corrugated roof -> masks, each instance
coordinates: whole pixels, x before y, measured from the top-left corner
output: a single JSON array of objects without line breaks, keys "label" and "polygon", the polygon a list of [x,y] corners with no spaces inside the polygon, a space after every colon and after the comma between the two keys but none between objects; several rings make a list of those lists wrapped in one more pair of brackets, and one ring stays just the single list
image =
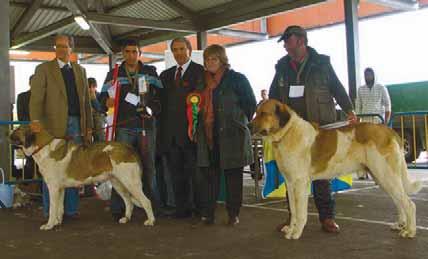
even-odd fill
[{"label": "corrugated roof", "polygon": [[194,0],[181,0],[180,3],[188,8],[193,11],[196,12],[201,10],[211,8],[220,5],[230,2],[232,2],[232,0],[212,0],[208,1]]},{"label": "corrugated roof", "polygon": [[62,0],[44,0],[43,3],[43,5],[58,7],[62,7],[66,8],[66,6]]},{"label": "corrugated roof", "polygon": [[39,9],[31,19],[30,21],[25,27],[23,31],[28,32],[33,32],[38,30],[49,25],[65,18],[71,15],[71,13],[62,12],[58,12],[53,10]]},{"label": "corrugated roof", "polygon": [[111,13],[115,15],[126,16],[131,16],[131,17],[148,19],[157,20],[169,20],[180,16],[179,14],[159,0],[144,0],[139,2],[125,8],[113,12]]},{"label": "corrugated roof", "polygon": [[20,7],[12,6],[10,6],[9,18],[10,20],[10,28],[14,28],[21,15],[24,13],[25,9]]},{"label": "corrugated roof", "polygon": [[59,32],[65,34],[77,36],[90,36],[90,35],[89,31],[82,30],[77,24],[74,24],[61,31]]}]

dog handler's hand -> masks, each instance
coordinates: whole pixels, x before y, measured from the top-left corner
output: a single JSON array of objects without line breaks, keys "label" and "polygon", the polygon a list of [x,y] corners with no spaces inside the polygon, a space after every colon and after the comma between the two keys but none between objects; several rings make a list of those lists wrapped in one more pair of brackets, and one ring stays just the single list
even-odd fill
[{"label": "dog handler's hand", "polygon": [[106,101],[106,105],[109,109],[110,108],[114,107],[114,102],[115,102],[114,98],[108,98]]},{"label": "dog handler's hand", "polygon": [[35,133],[39,133],[40,132],[42,127],[40,121],[36,120],[33,121],[29,124],[31,131]]},{"label": "dog handler's hand", "polygon": [[351,123],[349,124],[354,124],[358,123],[358,119],[356,115],[353,111],[350,111],[348,114],[347,120]]}]

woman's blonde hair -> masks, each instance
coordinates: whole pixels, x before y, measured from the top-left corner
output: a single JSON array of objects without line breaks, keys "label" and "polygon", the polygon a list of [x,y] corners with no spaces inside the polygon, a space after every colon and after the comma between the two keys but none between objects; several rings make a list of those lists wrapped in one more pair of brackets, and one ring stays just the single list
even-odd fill
[{"label": "woman's blonde hair", "polygon": [[228,59],[225,48],[223,46],[216,44],[214,44],[209,46],[204,50],[203,54],[204,62],[205,64],[205,60],[210,56],[214,56],[218,57],[223,66],[227,68],[230,68],[230,65]]}]

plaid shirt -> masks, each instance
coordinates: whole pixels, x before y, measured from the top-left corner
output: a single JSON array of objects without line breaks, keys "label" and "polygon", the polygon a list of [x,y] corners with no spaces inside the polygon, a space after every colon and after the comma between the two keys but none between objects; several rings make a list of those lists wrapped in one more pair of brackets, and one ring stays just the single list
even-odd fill
[{"label": "plaid shirt", "polygon": [[[356,104],[356,111],[357,115],[360,114],[380,114],[384,119],[385,111],[391,111],[391,103],[387,88],[385,86],[378,84],[374,84],[372,88],[370,88],[366,85],[362,86],[358,89]],[[379,118],[375,117],[363,117],[362,121],[370,122],[379,123],[381,122]]]}]

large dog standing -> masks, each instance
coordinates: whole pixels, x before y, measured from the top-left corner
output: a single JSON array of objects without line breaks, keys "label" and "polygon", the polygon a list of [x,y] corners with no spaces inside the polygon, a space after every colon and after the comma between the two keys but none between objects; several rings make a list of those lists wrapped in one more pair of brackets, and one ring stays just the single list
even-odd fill
[{"label": "large dog standing", "polygon": [[155,221],[150,200],[146,197],[142,191],[142,182],[141,180],[142,172],[138,156],[130,146],[115,142],[93,144],[86,147],[72,143],[63,139],[57,139],[52,136],[42,128],[36,133],[31,130],[30,126],[25,125],[18,128],[11,133],[10,138],[12,143],[21,147],[27,156],[32,156],[38,165],[42,176],[47,185],[49,191],[50,201],[49,217],[48,222],[39,228],[43,230],[49,230],[56,226],[61,224],[64,211],[64,189],[68,187],[76,187],[88,184],[110,180],[112,185],[122,198],[125,204],[125,216],[119,220],[119,223],[127,223],[131,218],[134,204],[145,209],[148,218],[143,225],[153,225]]},{"label": "large dog standing", "polygon": [[322,179],[330,179],[345,173],[366,169],[380,186],[391,196],[398,210],[398,222],[391,227],[399,231],[401,237],[414,237],[416,233],[416,207],[407,194],[418,192],[422,187],[421,182],[417,181],[412,183],[409,179],[400,138],[394,131],[384,125],[365,123],[360,123],[335,129],[321,129],[299,117],[295,112],[286,105],[274,100],[269,100],[258,107],[255,119],[249,124],[253,134],[258,134],[270,138],[272,142],[274,157],[281,172],[286,179],[290,205],[291,215],[290,225],[286,226],[282,229],[287,239],[298,239],[301,235],[307,220],[307,210],[308,202],[307,187],[311,180]]}]

